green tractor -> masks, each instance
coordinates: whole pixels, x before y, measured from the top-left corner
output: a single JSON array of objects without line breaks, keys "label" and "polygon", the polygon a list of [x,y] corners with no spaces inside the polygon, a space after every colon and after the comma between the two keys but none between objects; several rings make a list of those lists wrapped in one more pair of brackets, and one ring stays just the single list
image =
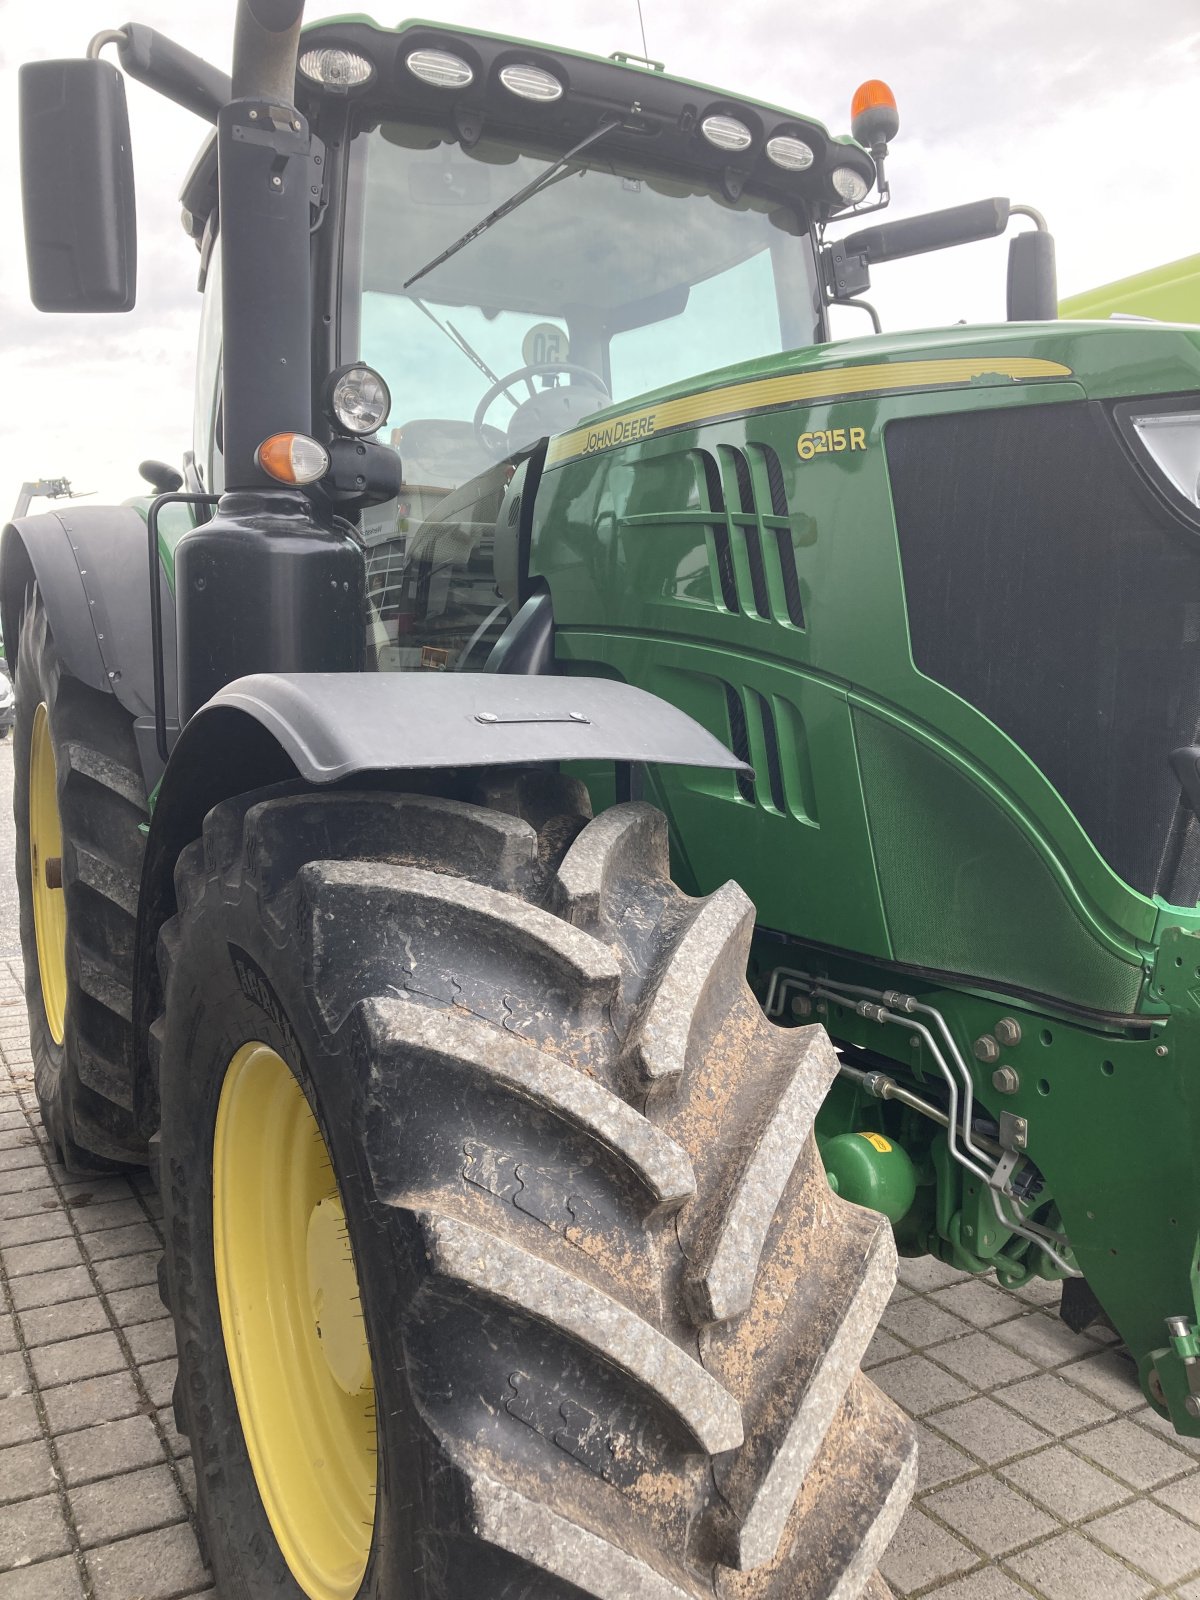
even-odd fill
[{"label": "green tractor", "polygon": [[[896,1246],[1010,1283],[1062,1277],[1069,1318],[1109,1317],[1136,1358],[1152,1405],[1198,1435],[1197,1303],[1200,897],[1200,337],[1195,330],[1057,324],[1051,242],[1037,214],[1002,200],[828,236],[888,200],[884,165],[899,119],[880,84],[856,96],[853,140],[800,115],[671,77],[656,61],[593,57],[433,23],[324,22],[300,35],[300,0],[239,0],[232,79],[136,23],[96,38],[86,58],[22,69],[23,189],[33,299],[48,312],[130,309],[136,233],[121,67],[214,125],[181,195],[203,289],[193,448],[179,471],[145,462],[155,497],[12,522],[0,547],[0,614],[15,666],[17,860],[33,1054],[45,1126],[72,1171],[149,1163],[164,1196],[165,1292],[179,1340],[176,1412],[196,1459],[200,1522],[221,1594],[507,1600],[880,1600],[877,1564],[914,1484],[912,1428],[858,1369],[893,1282]],[[1012,239],[1008,325],[828,343],[830,305],[864,303],[872,264],[1004,232],[1014,211],[1036,223]]]}]

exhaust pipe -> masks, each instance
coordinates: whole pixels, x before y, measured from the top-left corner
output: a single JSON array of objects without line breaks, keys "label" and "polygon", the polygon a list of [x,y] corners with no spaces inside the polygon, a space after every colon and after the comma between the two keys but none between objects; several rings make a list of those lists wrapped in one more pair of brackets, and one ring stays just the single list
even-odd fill
[{"label": "exhaust pipe", "polygon": [[236,17],[233,56],[232,91],[234,99],[261,99],[288,106],[292,105],[304,0],[239,0]]}]

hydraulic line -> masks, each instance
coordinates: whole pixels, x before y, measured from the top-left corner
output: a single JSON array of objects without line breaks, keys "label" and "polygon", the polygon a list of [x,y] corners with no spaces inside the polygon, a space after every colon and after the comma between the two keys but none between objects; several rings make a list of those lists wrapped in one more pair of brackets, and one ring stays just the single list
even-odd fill
[{"label": "hydraulic line", "polygon": [[[992,1174],[983,1166],[955,1146],[956,1135],[960,1132],[958,1113],[959,1099],[959,1086],[930,1031],[923,1023],[912,1020],[911,1016],[898,1014],[881,1005],[864,1002],[860,1014],[870,1020],[907,1026],[921,1038],[947,1084],[950,1099],[947,1131],[952,1153],[958,1161],[984,1183],[990,1183]],[[844,1004],[844,996],[815,982],[811,991],[817,997]]]},{"label": "hydraulic line", "polygon": [[[876,1070],[869,1071],[855,1067],[844,1061],[839,1061],[839,1075],[857,1083],[873,1098],[902,1104],[944,1127],[949,1127],[949,1115],[933,1102],[908,1089],[886,1073]],[[1002,1152],[1002,1146],[980,1134],[980,1140],[991,1155],[998,1157]]]},{"label": "hydraulic line", "polygon": [[[836,980],[818,980],[810,974],[797,970],[779,969],[772,977],[772,989],[777,976],[800,979],[809,984],[820,981],[847,994],[861,996],[874,1001],[881,1001],[895,1010],[910,1014],[921,1013],[933,1019],[962,1080],[964,1101],[962,1138],[966,1147],[978,1160],[986,1160],[985,1153],[972,1142],[971,1129],[974,1107],[974,1086],[970,1071],[941,1012],[916,1000],[913,996],[892,990],[878,991]],[[768,993],[767,1015],[771,1015],[772,994]]]},{"label": "hydraulic line", "polygon": [[[909,1027],[924,1043],[948,1086],[950,1100],[948,1115],[882,1074],[877,1074],[898,1091],[877,1096],[902,1101],[946,1127],[949,1150],[954,1161],[985,1182],[998,1222],[1010,1232],[1038,1246],[1066,1276],[1080,1276],[1054,1246],[1070,1247],[1067,1238],[1025,1218],[1018,1220],[1004,1214],[996,1181],[996,1167],[989,1170],[978,1163],[989,1161],[989,1153],[973,1141],[971,1134],[974,1104],[973,1080],[941,1012],[897,991],[878,991],[832,979],[821,979],[799,969],[778,968],[772,973],[764,1009],[770,1018],[782,1012],[786,987],[790,984],[826,1001],[848,1005],[867,1020]],[[958,1083],[927,1026],[913,1019],[916,1012],[932,1017],[963,1080],[963,1119],[960,1125]],[[855,1070],[842,1065],[844,1075],[855,1076]],[[958,1137],[970,1154],[957,1146]]]}]

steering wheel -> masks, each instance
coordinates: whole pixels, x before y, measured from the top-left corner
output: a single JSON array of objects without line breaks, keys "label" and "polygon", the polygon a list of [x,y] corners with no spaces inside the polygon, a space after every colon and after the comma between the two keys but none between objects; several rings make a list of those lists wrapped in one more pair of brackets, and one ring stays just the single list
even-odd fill
[{"label": "steering wheel", "polygon": [[[494,428],[485,425],[485,416],[497,398],[505,394],[515,409],[508,425],[506,453],[519,449],[546,434],[562,431],[611,401],[611,396],[602,378],[590,369],[566,363],[544,362],[530,364],[509,372],[491,385],[480,400],[473,418],[474,431],[481,445],[495,455]],[[577,383],[539,391],[535,389],[533,379],[539,376],[571,376]],[[511,385],[523,382],[528,390],[528,398],[518,402],[507,391]],[[577,386],[588,388],[598,397],[594,402],[575,393]]]}]

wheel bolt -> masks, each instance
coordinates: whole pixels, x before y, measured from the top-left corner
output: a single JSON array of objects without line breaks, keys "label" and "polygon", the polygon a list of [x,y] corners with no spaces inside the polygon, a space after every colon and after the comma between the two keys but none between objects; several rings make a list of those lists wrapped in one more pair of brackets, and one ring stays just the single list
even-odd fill
[{"label": "wheel bolt", "polygon": [[62,856],[45,857],[44,864],[44,875],[45,883],[48,888],[61,890],[63,885],[62,868]]}]

